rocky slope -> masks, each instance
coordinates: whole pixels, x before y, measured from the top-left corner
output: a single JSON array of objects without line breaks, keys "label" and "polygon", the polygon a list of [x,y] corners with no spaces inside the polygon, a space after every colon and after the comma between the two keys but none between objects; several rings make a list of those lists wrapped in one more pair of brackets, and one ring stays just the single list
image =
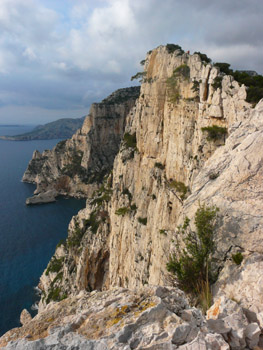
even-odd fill
[{"label": "rocky slope", "polygon": [[[58,349],[73,345],[75,341],[95,349],[106,348],[134,349],[260,349],[262,345],[263,310],[262,281],[263,256],[262,251],[262,192],[261,187],[263,154],[261,150],[263,141],[263,100],[254,109],[246,100],[246,88],[211,64],[202,61],[199,54],[190,55],[179,50],[170,53],[163,45],[147,54],[145,64],[140,95],[127,117],[124,136],[114,161],[112,172],[107,175],[96,192],[88,198],[86,208],[80,211],[70,222],[68,239],[58,247],[46,270],[41,277],[39,286],[42,291],[38,317],[63,305],[69,307],[87,291],[99,298],[107,295],[116,302],[122,299],[119,294],[123,289],[111,289],[116,287],[123,288],[127,296],[139,288],[147,300],[150,290],[162,299],[155,288],[144,285],[170,286],[175,284],[172,276],[167,272],[166,265],[171,253],[176,252],[178,244],[182,246],[182,237],[177,228],[188,216],[192,225],[196,209],[202,204],[219,207],[215,240],[216,248],[213,258],[212,268],[219,276],[212,290],[216,302],[197,331],[196,324],[184,325],[193,318],[178,320],[183,326],[178,331],[177,326],[171,326],[174,315],[160,312],[164,320],[155,316],[155,321],[148,318],[148,312],[154,314],[155,306],[151,305],[142,318],[150,338],[141,330],[136,333],[141,324],[128,317],[131,328],[123,321],[122,302],[118,307],[119,312],[114,330],[99,332],[95,344],[91,335],[86,333],[91,327],[86,314],[81,322],[67,327],[65,321],[57,321],[63,325],[63,333],[50,327],[49,336],[39,343],[45,349],[54,341]],[[11,339],[24,337],[32,331],[22,327],[21,333],[15,331],[2,340],[4,344]],[[51,188],[42,184],[29,168],[25,175],[40,184],[37,189]],[[96,322],[104,328],[108,315],[107,311]],[[88,340],[71,335],[71,326]],[[237,253],[243,258],[236,264],[233,257]],[[172,296],[179,291],[163,288]],[[79,173],[69,177],[73,182],[80,177]],[[104,175],[102,165],[96,173]],[[168,309],[177,302],[171,299]],[[49,170],[45,169],[46,179],[50,176]],[[46,153],[45,165],[51,157]],[[121,338],[125,331],[130,336]],[[182,309],[176,315],[182,318]],[[82,164],[86,150],[83,148]],[[71,314],[79,313],[77,307]],[[182,336],[178,342],[175,334]],[[46,324],[44,336],[48,336]],[[85,189],[85,194],[89,196],[90,192]]]},{"label": "rocky slope", "polygon": [[32,204],[51,201],[59,194],[80,197],[85,197],[88,193],[92,193],[94,189],[93,183],[101,179],[112,167],[113,161],[118,150],[125,126],[126,116],[133,106],[135,101],[139,94],[140,87],[132,87],[118,90],[100,103],[92,104],[89,114],[85,119],[81,128],[69,139],[58,143],[53,150],[47,150],[42,153],[35,151],[22,180],[26,182],[34,183],[38,186],[35,192],[36,196],[28,200],[26,204]]}]

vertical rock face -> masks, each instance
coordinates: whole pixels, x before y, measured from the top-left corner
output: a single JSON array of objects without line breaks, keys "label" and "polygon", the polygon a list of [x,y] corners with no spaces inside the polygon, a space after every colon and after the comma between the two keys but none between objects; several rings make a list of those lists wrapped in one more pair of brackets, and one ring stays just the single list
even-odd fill
[{"label": "vertical rock face", "polygon": [[[251,113],[251,106],[245,101],[246,95],[245,87],[241,86],[230,76],[222,75],[217,68],[202,61],[199,55],[182,54],[178,51],[170,53],[162,45],[146,56],[144,77],[139,98],[127,117],[124,137],[114,162],[113,171],[104,182],[94,198],[87,201],[87,207],[71,220],[68,241],[56,251],[54,259],[62,261],[58,274],[46,271],[41,278],[40,286],[44,292],[41,307],[54,298],[54,291],[59,292],[59,298],[71,293],[76,293],[83,289],[105,289],[115,286],[134,288],[150,283],[162,285],[171,283],[165,267],[172,249],[177,225],[184,219],[184,210],[191,216],[198,203],[198,196],[202,194],[202,186],[198,187],[195,182],[199,173],[204,173],[206,166],[215,160],[217,152],[224,154],[226,137],[240,124],[244,123]],[[217,178],[217,168],[208,168],[206,177],[212,184],[212,178]],[[221,251],[226,252],[230,247],[226,243]],[[86,119],[87,130],[93,121]],[[191,208],[191,198],[195,198],[194,204]],[[221,85],[215,84],[220,76]],[[220,240],[223,241],[225,236],[222,232]],[[225,258],[221,252],[221,261]],[[209,134],[211,130],[216,133]]]},{"label": "vertical rock face", "polygon": [[47,150],[42,153],[35,151],[26,171],[22,181],[36,183],[37,187],[35,193],[40,193],[54,190],[59,194],[64,194],[79,197],[83,197],[92,192],[94,187],[91,184],[101,179],[112,167],[113,161],[115,156],[118,151],[120,142],[125,127],[126,117],[129,111],[134,105],[136,99],[139,95],[140,87],[132,87],[118,90],[100,103],[96,103],[91,106],[90,113],[85,119],[82,128],[75,133],[71,139],[59,142],[52,150]]}]

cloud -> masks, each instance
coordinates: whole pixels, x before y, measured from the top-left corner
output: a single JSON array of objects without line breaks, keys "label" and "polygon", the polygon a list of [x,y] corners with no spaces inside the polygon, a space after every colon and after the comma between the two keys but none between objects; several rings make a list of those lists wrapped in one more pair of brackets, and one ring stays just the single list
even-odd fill
[{"label": "cloud", "polygon": [[[234,68],[253,69],[263,74],[263,64],[262,60],[263,46],[261,37],[263,30],[261,15],[263,11],[263,2],[258,0],[222,0],[218,1],[204,0],[166,0],[162,2],[158,0],[64,0],[58,3],[51,0],[0,0],[0,93],[2,106],[26,106],[25,112],[31,107],[46,109],[48,119],[53,108],[64,114],[67,110],[83,110],[89,106],[92,101],[99,101],[115,89],[131,85],[129,78],[141,69],[139,63],[145,56],[146,52],[161,44],[178,43],[186,50],[206,52],[214,61],[223,61],[231,63]],[[4,114],[0,111],[0,121]]]}]

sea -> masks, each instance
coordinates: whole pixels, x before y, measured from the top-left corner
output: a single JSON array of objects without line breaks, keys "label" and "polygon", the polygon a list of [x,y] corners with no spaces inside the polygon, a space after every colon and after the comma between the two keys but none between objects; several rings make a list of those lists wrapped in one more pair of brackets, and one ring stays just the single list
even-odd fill
[{"label": "sea", "polygon": [[[67,228],[72,216],[85,206],[85,200],[67,199],[60,198],[54,203],[31,206],[25,206],[25,199],[32,195],[36,185],[23,183],[21,179],[34,150],[42,151],[53,148],[59,140],[15,141],[0,140],[0,336],[8,330],[12,328],[21,326],[19,320],[21,311],[26,308],[32,315],[36,315],[36,306],[39,299],[36,288],[40,277],[54,252],[59,240],[67,237]],[[32,130],[33,126],[0,126],[0,135],[12,135],[21,134]]]}]

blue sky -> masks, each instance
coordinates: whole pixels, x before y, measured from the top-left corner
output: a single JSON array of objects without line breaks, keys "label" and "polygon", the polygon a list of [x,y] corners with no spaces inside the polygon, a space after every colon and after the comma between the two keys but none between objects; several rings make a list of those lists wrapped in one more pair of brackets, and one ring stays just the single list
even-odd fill
[{"label": "blue sky", "polygon": [[78,117],[88,114],[89,107],[92,102],[98,102],[116,89],[132,85],[129,78],[141,69],[139,62],[144,58],[147,51],[159,45],[169,43],[177,43],[187,50],[204,52],[215,61],[230,62],[235,69],[251,69],[263,74],[263,43],[262,39],[263,25],[263,0],[257,0],[149,0],[19,0],[0,0],[0,124],[39,124],[65,117]]}]

